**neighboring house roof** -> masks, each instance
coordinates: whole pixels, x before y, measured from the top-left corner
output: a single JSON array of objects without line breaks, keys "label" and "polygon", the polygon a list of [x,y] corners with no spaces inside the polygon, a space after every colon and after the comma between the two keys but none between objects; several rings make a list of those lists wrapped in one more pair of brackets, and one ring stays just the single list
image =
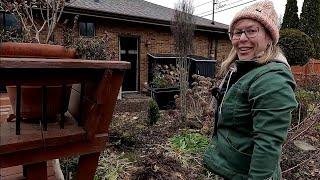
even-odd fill
[{"label": "neighboring house roof", "polygon": [[[66,12],[74,10],[74,12],[79,11],[83,13],[87,13],[98,14],[101,16],[118,19],[145,22],[149,23],[153,22],[159,25],[170,25],[175,10],[148,2],[143,0],[71,0],[72,3],[68,5],[65,9]],[[195,16],[195,21],[197,26],[197,30],[205,30],[210,31],[221,32],[226,33],[228,29],[228,25],[223,24],[217,22],[213,25],[211,20],[206,19]]]},{"label": "neighboring house roof", "polygon": [[[176,54],[158,54],[148,53],[149,56],[155,59],[177,59],[179,56]],[[189,55],[186,57],[194,61],[217,61],[206,57],[194,55]]]}]

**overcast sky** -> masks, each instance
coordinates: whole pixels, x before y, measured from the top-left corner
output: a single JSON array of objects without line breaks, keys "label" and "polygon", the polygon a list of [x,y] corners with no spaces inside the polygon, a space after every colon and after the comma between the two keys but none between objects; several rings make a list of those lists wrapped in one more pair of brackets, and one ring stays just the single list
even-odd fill
[{"label": "overcast sky", "polygon": [[[229,25],[235,13],[239,11],[244,7],[254,3],[255,2],[262,1],[260,0],[216,0],[217,3],[215,13],[216,11],[215,16],[214,18],[216,22],[220,22]],[[213,0],[193,0],[193,5],[195,9],[194,15],[203,16],[203,17],[208,19],[212,19],[212,4]],[[285,10],[286,0],[271,0],[274,4],[274,5],[279,17],[280,15],[282,18]],[[179,0],[145,0],[147,1],[167,7],[174,9],[175,5]],[[303,0],[297,0],[298,4],[298,8],[300,12],[301,11]],[[239,6],[237,7],[234,6]]]}]

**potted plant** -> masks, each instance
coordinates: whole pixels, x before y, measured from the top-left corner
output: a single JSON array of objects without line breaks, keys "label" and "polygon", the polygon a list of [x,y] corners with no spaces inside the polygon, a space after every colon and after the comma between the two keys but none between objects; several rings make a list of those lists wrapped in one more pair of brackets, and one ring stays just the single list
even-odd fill
[{"label": "potted plant", "polygon": [[169,65],[165,64],[160,64],[156,63],[152,71],[153,76],[150,85],[150,89],[152,98],[154,98],[158,105],[160,109],[168,109],[176,107],[174,106],[175,102],[174,97],[175,95],[179,94],[179,70],[174,65],[170,64]]},{"label": "potted plant", "polygon": [[[52,0],[48,1],[42,0],[38,1],[34,0],[20,1],[22,0],[0,0],[0,6],[7,12],[14,14],[20,24],[21,28],[17,29],[14,34],[8,34],[9,30],[3,29],[2,32],[8,36],[1,37],[0,52],[0,57],[23,58],[21,57],[36,58],[57,58],[61,59],[66,58],[75,58],[76,54],[75,49],[69,49],[63,46],[49,44],[52,35],[60,19],[66,4],[66,0]],[[29,86],[23,86],[21,92],[21,115],[23,119],[32,119],[41,117],[41,95],[41,87]],[[61,102],[57,97],[62,96],[62,90],[61,86],[50,86],[47,91],[48,93],[47,100],[48,98],[48,118],[54,120],[61,107],[65,102]],[[7,87],[8,94],[15,113],[15,107],[16,91],[15,87]]]},{"label": "potted plant", "polygon": [[[80,37],[76,39],[74,37],[72,38],[66,38],[69,39],[69,46],[73,47],[76,49],[77,55],[80,59],[93,60],[110,60],[114,59],[115,55],[115,53],[108,48],[109,42],[109,38],[107,34],[107,32],[105,32],[103,37],[92,37],[90,38]],[[79,107],[80,101],[81,85],[79,84],[73,84],[72,88],[68,110],[75,118],[79,118]],[[69,37],[71,36],[67,35],[65,36]],[[68,32],[68,30],[65,31]]]}]

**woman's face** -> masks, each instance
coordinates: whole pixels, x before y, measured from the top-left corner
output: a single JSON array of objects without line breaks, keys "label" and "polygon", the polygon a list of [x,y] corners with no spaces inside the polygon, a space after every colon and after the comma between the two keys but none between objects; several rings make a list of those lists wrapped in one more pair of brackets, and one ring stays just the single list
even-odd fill
[{"label": "woman's face", "polygon": [[241,19],[235,24],[233,32],[230,32],[230,36],[232,43],[232,44],[236,51],[238,56],[239,60],[250,60],[254,58],[255,57],[261,56],[263,53],[272,42],[271,38],[263,27],[260,23],[254,20],[250,19]]}]

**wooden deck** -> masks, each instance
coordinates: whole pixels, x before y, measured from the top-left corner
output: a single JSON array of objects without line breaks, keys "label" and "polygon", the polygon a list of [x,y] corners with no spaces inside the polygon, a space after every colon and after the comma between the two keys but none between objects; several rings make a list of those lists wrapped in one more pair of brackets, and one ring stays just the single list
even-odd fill
[{"label": "wooden deck", "polygon": [[[1,127],[5,124],[7,124],[7,122],[6,122],[9,115],[13,113],[12,112],[10,101],[7,95],[8,94],[0,93],[0,129],[1,131]],[[26,179],[23,177],[22,170],[22,165],[18,166],[15,166],[7,168],[4,168],[0,169],[0,180],[21,180]],[[55,173],[53,168],[52,161],[47,162],[47,166],[48,180],[58,180],[56,177]],[[0,132],[1,136],[3,132]],[[1,137],[0,137],[1,140],[3,138]],[[0,142],[1,144],[2,142],[2,141]]]},{"label": "wooden deck", "polygon": [[[85,140],[86,136],[86,132],[83,128],[78,126],[76,121],[72,117],[70,114],[66,116],[65,124],[65,128],[61,130],[59,123],[48,123],[48,131],[41,131],[41,127],[40,124],[36,124],[21,122],[21,134],[16,136],[15,126],[16,126],[15,122],[7,122],[6,120],[12,112],[10,104],[8,97],[4,93],[1,96],[1,106],[0,110],[1,114],[0,135],[0,154],[11,152],[14,152],[18,150],[26,150],[35,148],[39,148],[47,146],[56,146],[65,144],[69,142],[77,142]],[[68,136],[68,139],[63,138]]]},{"label": "wooden deck", "polygon": [[[125,70],[130,68],[130,63],[117,61],[95,61],[71,59],[65,59],[19,58],[2,58],[0,62],[0,69],[5,69],[0,71],[0,84],[6,86],[43,86],[43,98],[48,94],[45,87],[57,85],[81,84],[81,91],[75,99],[78,103],[69,104],[68,111],[75,115],[71,109],[78,106],[79,112],[79,117],[75,117],[80,123],[81,127],[75,124],[72,119],[68,119],[71,126],[60,129],[59,125],[48,126],[48,131],[45,131],[46,127],[46,119],[41,120],[45,125],[37,124],[27,124],[20,118],[19,107],[17,109],[18,123],[14,122],[7,122],[6,119],[10,112],[8,103],[0,103],[4,107],[1,113],[0,136],[0,167],[5,168],[14,166],[23,165],[25,176],[30,179],[46,180],[48,176],[46,162],[57,158],[80,155],[77,170],[77,180],[85,180],[94,179],[95,173],[98,163],[100,152],[104,150],[107,142],[108,130],[111,120],[117,97],[123,78]],[[48,105],[45,97],[42,108]],[[17,135],[11,132],[18,131],[20,130],[21,134]],[[18,98],[17,104],[21,103],[22,98]],[[45,118],[47,114],[44,110],[43,117]],[[17,123],[18,129],[13,125]],[[8,101],[5,97],[2,101]]]},{"label": "wooden deck", "polygon": [[5,122],[7,118],[11,113],[12,115],[12,111],[10,101],[8,95],[4,93],[0,93],[0,123]]},{"label": "wooden deck", "polygon": [[[0,169],[0,180],[24,180],[26,179],[23,175],[22,165],[18,166],[15,166],[7,168]],[[59,180],[56,175],[54,170],[52,161],[49,161],[47,164],[47,170],[48,180]]]}]

